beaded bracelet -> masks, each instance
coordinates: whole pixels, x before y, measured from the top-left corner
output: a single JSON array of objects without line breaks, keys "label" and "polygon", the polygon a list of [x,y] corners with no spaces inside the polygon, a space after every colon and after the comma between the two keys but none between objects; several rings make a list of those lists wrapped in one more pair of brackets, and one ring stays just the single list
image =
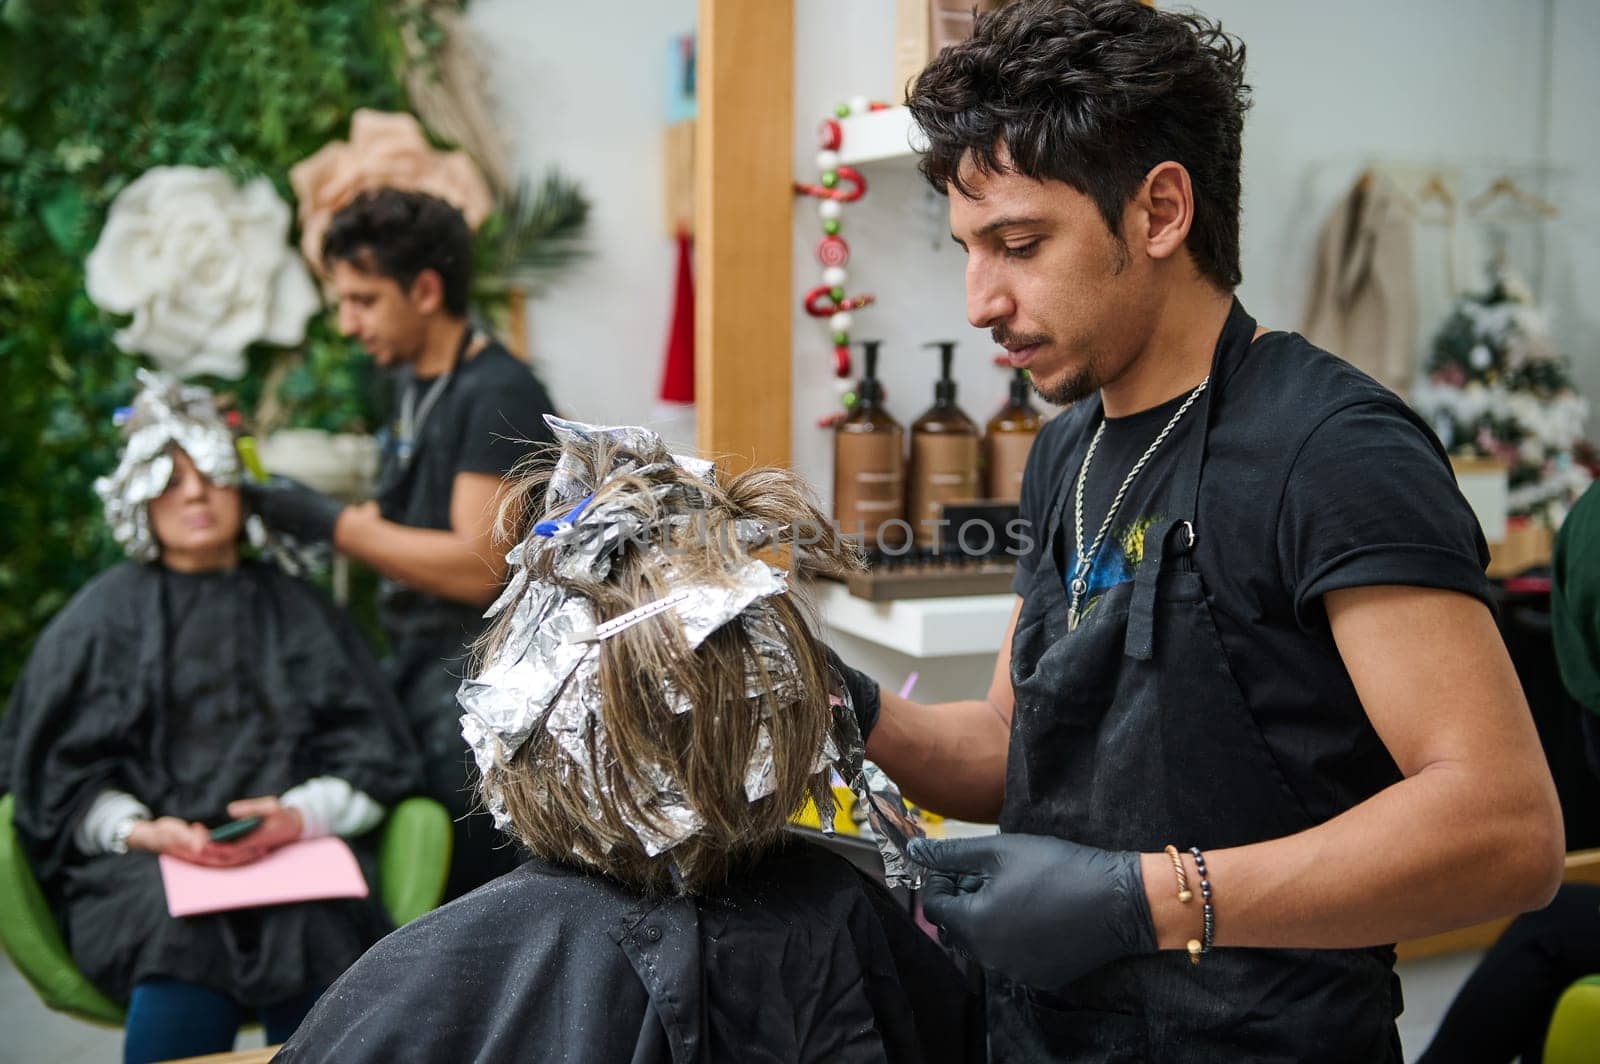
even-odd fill
[{"label": "beaded bracelet", "polygon": [[1202,940],[1188,940],[1187,950],[1191,964],[1198,964],[1201,955],[1211,952],[1213,943],[1214,913],[1211,898],[1211,889],[1207,875],[1204,856],[1199,847],[1190,847],[1190,852],[1194,858],[1201,889],[1203,904],[1203,923]]}]

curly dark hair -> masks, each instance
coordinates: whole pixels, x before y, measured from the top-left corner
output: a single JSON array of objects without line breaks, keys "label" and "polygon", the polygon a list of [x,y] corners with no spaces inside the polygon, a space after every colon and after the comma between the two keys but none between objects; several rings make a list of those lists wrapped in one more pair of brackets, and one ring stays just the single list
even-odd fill
[{"label": "curly dark hair", "polygon": [[959,169],[969,155],[981,174],[1006,169],[1030,178],[1060,180],[1092,199],[1118,242],[1123,209],[1150,170],[1162,161],[1176,161],[1189,170],[1196,208],[1187,246],[1202,275],[1228,291],[1240,284],[1239,245],[1241,133],[1251,91],[1244,81],[1245,45],[1202,15],[1152,8],[1133,0],[1019,0],[977,19],[972,38],[944,49],[914,81],[907,103],[931,143],[920,170],[937,190],[972,194]]},{"label": "curly dark hair", "polygon": [[337,261],[345,261],[365,272],[387,277],[407,290],[422,271],[432,269],[441,277],[445,309],[456,318],[467,314],[472,268],[472,233],[461,211],[440,198],[420,192],[383,188],[363,192],[335,214],[323,239],[322,254],[325,269]]}]

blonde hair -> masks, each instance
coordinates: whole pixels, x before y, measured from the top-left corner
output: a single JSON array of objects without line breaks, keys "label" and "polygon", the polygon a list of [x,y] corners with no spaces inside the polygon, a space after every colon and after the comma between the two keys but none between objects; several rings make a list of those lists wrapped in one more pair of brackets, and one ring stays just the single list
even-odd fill
[{"label": "blonde hair", "polygon": [[[484,771],[483,789],[503,801],[514,835],[545,860],[583,863],[645,893],[700,893],[774,844],[807,796],[826,791],[827,771],[819,759],[833,727],[828,664],[806,601],[794,590],[761,599],[691,650],[671,611],[645,620],[601,641],[598,658],[599,719],[584,740],[599,786],[584,789],[573,776],[575,763],[540,723],[516,754]],[[621,506],[640,519],[647,535],[613,555],[604,576],[557,565],[552,552],[541,552],[530,562],[532,579],[588,600],[598,624],[660,599],[673,583],[717,584],[750,559],[750,521],[776,532],[791,572],[803,576],[859,568],[860,558],[821,514],[798,475],[769,467],[707,481],[679,465],[658,445],[644,453],[601,439],[585,445],[566,444],[563,469],[594,495],[590,506]],[[497,531],[505,542],[521,542],[536,517],[554,469],[543,460],[523,469],[499,515]],[[701,822],[692,834],[663,852],[650,854],[631,825],[663,828],[664,808],[649,799],[664,786],[676,791]],[[771,749],[770,793],[753,801],[747,795],[745,773],[768,737]],[[490,659],[511,634],[516,601],[508,602],[479,645],[483,661]],[[566,515],[571,499],[551,505],[546,520]]]}]

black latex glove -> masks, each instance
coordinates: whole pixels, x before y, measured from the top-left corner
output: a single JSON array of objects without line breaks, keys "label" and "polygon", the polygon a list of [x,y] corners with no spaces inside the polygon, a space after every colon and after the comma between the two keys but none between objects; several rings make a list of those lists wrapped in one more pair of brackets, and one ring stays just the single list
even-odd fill
[{"label": "black latex glove", "polygon": [[1104,964],[1129,955],[1156,952],[1156,943],[1137,853],[1106,851],[1047,836],[1000,834],[995,836],[941,841],[917,838],[910,843],[909,856],[929,871],[921,893],[926,918],[940,928],[942,940],[984,968],[1022,984],[1048,990],[1058,989]]},{"label": "black latex glove", "polygon": [[830,665],[839,675],[850,697],[863,740],[867,739],[877,722],[881,707],[879,685],[864,673],[845,664],[831,648],[823,646]]},{"label": "black latex glove", "polygon": [[241,492],[252,511],[258,515],[269,528],[307,544],[331,542],[336,522],[345,505],[291,478],[274,475],[267,483],[259,483],[246,480],[241,485]]}]

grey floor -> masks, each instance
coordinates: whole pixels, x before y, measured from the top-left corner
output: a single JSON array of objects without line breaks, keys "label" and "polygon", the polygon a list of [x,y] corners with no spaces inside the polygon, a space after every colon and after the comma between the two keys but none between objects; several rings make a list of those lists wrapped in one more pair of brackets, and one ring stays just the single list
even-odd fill
[{"label": "grey floor", "polygon": [[[0,950],[0,1064],[117,1064],[121,1059],[121,1031],[88,1024],[51,1011],[44,1007],[4,953]],[[263,1042],[260,1028],[244,1031],[236,1045],[240,1049],[262,1046]]]},{"label": "grey floor", "polygon": [[[95,1027],[52,1012],[42,1006],[30,988],[0,952],[0,1064],[113,1064],[120,1060],[121,1032]],[[1472,952],[1400,965],[1406,1004],[1399,1026],[1408,1061],[1423,1050],[1445,1008],[1480,956]],[[260,1029],[245,1032],[240,1038],[238,1049],[262,1045]]]}]

